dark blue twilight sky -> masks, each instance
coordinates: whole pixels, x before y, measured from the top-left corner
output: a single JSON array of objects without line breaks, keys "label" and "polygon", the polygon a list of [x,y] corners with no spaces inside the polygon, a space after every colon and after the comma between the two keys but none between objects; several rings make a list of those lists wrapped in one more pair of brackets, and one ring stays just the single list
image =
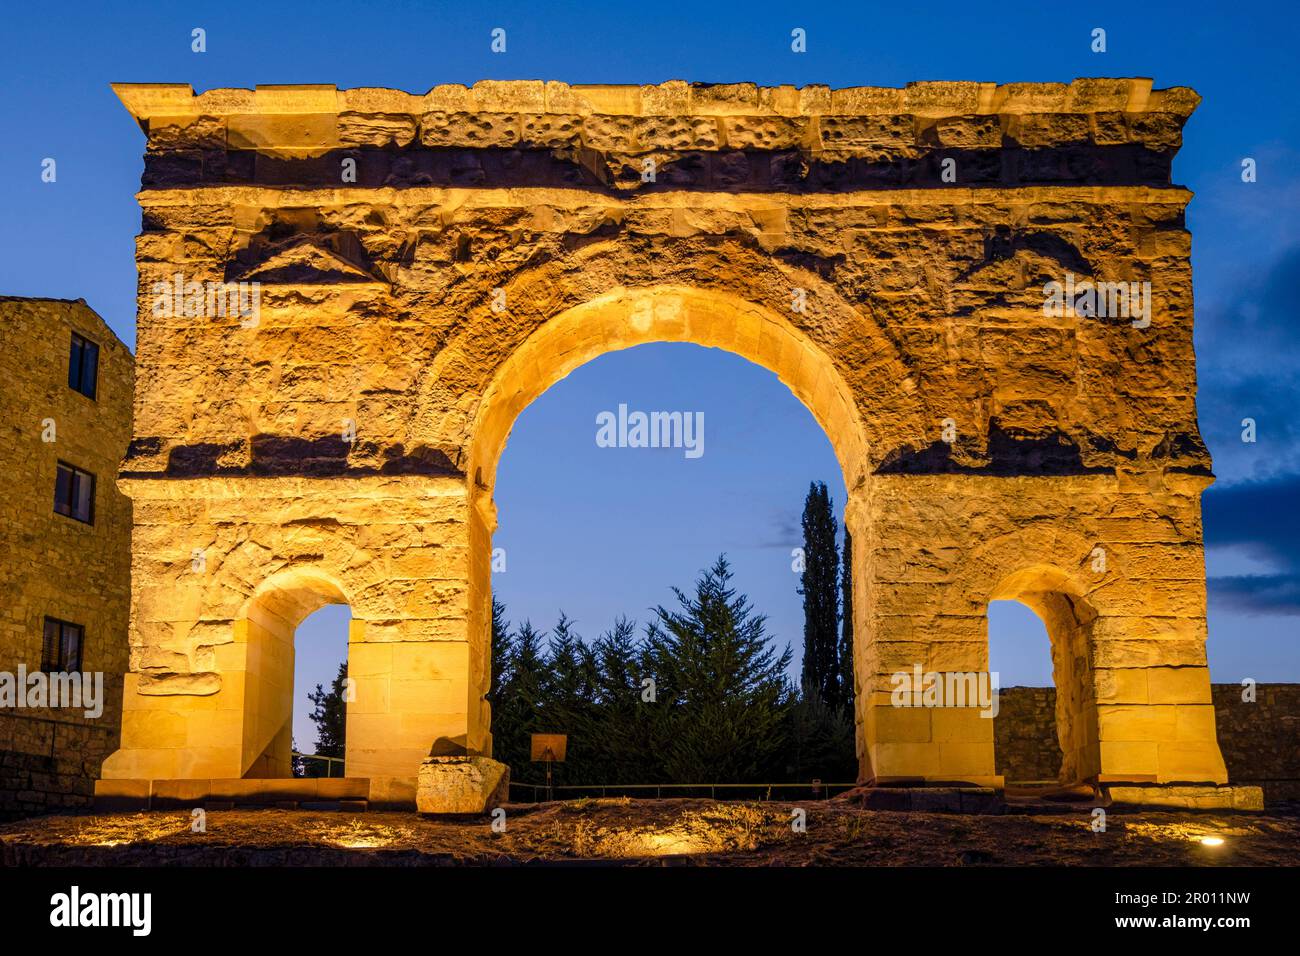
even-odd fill
[{"label": "dark blue twilight sky", "polygon": [[[1064,81],[1083,76],[1151,76],[1156,86],[1191,85],[1205,98],[1187,125],[1174,179],[1197,193],[1187,215],[1193,244],[1201,428],[1214,456],[1218,482],[1204,497],[1210,597],[1210,661],[1214,680],[1300,680],[1300,526],[1300,368],[1295,347],[1300,261],[1300,111],[1296,110],[1298,14],[1293,4],[1103,3],[713,3],[240,3],[10,4],[0,20],[0,126],[8,132],[0,160],[5,247],[0,260],[0,294],[85,298],[129,345],[134,343],[134,250],[143,137],[108,88],[112,81],[189,82],[196,90],[284,83],[386,86],[421,92],[438,83],[537,77],[579,83],[649,83],[672,79],[898,86],[913,80]],[[824,478],[841,506],[844,488],[827,440],[809,414],[771,374],[730,355],[683,345],[660,345],[608,355],[576,371],[523,412],[501,463],[497,496],[508,571],[495,579],[512,617],[549,628],[562,607],[593,637],[622,612],[639,619],[723,550],[777,639],[798,646],[802,614],[789,559],[807,481]],[[688,462],[678,452],[599,449],[594,445],[595,414],[623,402],[634,408],[704,411],[706,454]],[[1004,684],[1048,682],[1046,641],[1031,615],[995,606],[991,618],[994,661]],[[324,609],[300,629],[299,695],[329,676],[344,652],[343,609]],[[808,53],[792,54],[788,37],[795,26],[807,30]],[[1243,157],[1257,159],[1258,182],[1244,185],[1239,174]],[[39,181],[44,157],[58,159],[58,183]],[[490,53],[489,32],[507,29],[507,53]],[[190,30],[207,30],[208,52],[191,53]],[[1257,419],[1258,443],[1240,441],[1244,417]],[[1089,51],[1094,27],[1107,30],[1107,53]],[[298,742],[309,745],[313,735],[299,722]]]}]

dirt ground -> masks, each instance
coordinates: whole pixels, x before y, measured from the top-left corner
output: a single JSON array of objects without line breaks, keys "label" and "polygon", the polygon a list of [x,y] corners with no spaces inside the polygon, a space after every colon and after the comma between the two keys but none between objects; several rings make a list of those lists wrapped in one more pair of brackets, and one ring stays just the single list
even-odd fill
[{"label": "dirt ground", "polygon": [[[964,815],[865,810],[844,799],[815,802],[727,802],[702,799],[631,800],[619,798],[505,806],[504,832],[494,832],[490,818],[431,819],[413,813],[240,810],[207,812],[205,832],[193,832],[191,811],[53,816],[0,825],[0,863],[6,866],[131,865],[267,866],[294,865],[506,865],[596,862],[629,865],[788,866],[1157,866],[1297,865],[1300,861],[1300,805],[1285,805],[1261,814],[1214,812],[1109,812],[1104,833],[1093,832],[1090,806],[1030,811],[1018,807],[999,815]],[[1204,837],[1221,837],[1221,845],[1204,845]]]}]

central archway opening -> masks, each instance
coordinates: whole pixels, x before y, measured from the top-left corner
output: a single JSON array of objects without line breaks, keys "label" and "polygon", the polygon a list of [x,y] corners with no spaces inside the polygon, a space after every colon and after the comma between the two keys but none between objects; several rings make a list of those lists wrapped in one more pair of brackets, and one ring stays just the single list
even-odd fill
[{"label": "central archway opening", "polygon": [[[522,412],[544,392],[581,367],[601,356],[655,343],[685,343],[732,354],[768,370],[808,412],[831,447],[846,489],[861,489],[868,467],[864,421],[840,367],[829,357],[861,349],[861,342],[839,342],[839,337],[854,329],[861,318],[832,296],[814,298],[818,315],[782,313],[723,291],[660,284],[652,287],[618,288],[542,321],[510,349],[489,380],[468,424],[469,446],[465,470],[470,477],[470,633],[474,636],[470,671],[477,687],[496,686],[491,664],[494,626],[492,569],[495,558],[492,536],[497,524],[496,470],[512,428]],[[607,401],[590,411],[580,433],[596,442],[598,424],[605,429],[606,444],[640,453],[648,450],[630,437],[635,427],[625,402]],[[490,694],[485,694],[469,714],[467,739],[469,748],[492,751]],[[705,425],[704,453],[686,457],[695,447],[684,437],[649,449],[681,457],[682,464],[698,464],[716,444]],[[691,576],[680,574],[662,584],[687,612]],[[657,398],[640,412],[696,412]],[[697,593],[716,554],[693,560]],[[880,378],[888,362],[868,361],[856,375]],[[886,389],[882,407],[908,403],[901,389]],[[771,434],[759,420],[748,440],[760,442]],[[593,485],[587,475],[570,479],[574,488],[588,489]],[[670,619],[655,602],[655,614],[665,627]],[[805,471],[799,480],[805,489],[812,477]],[[546,472],[548,462],[533,468],[534,475]],[[794,283],[792,277],[775,276],[773,281]],[[814,334],[832,339],[819,343]],[[799,282],[818,282],[812,275]],[[784,545],[793,551],[796,541]]]},{"label": "central archway opening", "polygon": [[[800,585],[805,540],[800,517],[812,481],[825,481],[837,525],[847,497],[840,464],[824,429],[774,373],[729,351],[686,343],[649,343],[602,354],[579,367],[529,404],[515,420],[492,488],[498,527],[492,538],[491,594],[500,602],[492,625],[495,647],[491,694],[494,756],[510,764],[516,783],[541,785],[546,768],[529,760],[530,733],[568,733],[568,753],[554,775],[560,783],[637,795],[636,784],[674,795],[731,793],[710,785],[797,782],[852,783],[857,772],[851,711],[809,715],[800,686],[805,619]],[[639,416],[665,436],[636,438]],[[843,553],[842,527],[828,545],[838,563]]]}]

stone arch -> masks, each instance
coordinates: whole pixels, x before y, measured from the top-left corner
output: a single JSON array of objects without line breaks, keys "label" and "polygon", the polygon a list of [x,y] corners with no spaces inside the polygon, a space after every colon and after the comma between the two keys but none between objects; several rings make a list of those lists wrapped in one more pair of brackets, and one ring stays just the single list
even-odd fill
[{"label": "stone arch", "polygon": [[296,629],[308,615],[326,604],[352,604],[338,580],[317,566],[290,566],[272,575],[245,601],[234,623],[234,657],[243,670],[223,669],[223,683],[234,682],[226,691],[242,694],[240,746],[242,777],[254,778],[291,776],[292,726]]},{"label": "stone arch", "polygon": [[327,604],[353,604],[337,576],[316,565],[291,565],[275,572],[264,580],[244,602],[237,615],[241,619],[270,614],[291,622],[294,627],[316,610]]},{"label": "stone arch", "polygon": [[[552,317],[512,350],[497,367],[474,412],[466,463],[469,508],[469,628],[475,650],[474,670],[485,689],[490,671],[490,539],[496,527],[496,510],[492,497],[496,468],[516,417],[536,398],[575,369],[605,353],[654,342],[684,342],[726,350],[771,370],[806,407],[827,435],[837,455],[847,488],[864,486],[870,472],[869,432],[858,399],[832,358],[783,315],[727,292],[671,285],[619,287]],[[490,727],[490,712],[486,700],[480,700],[479,725]]]},{"label": "stone arch", "polygon": [[[1014,600],[1028,607],[1042,620],[1049,640],[1056,697],[1056,731],[1062,757],[1058,780],[1063,784],[1073,784],[1096,778],[1101,771],[1100,731],[1093,648],[1093,625],[1099,615],[1086,584],[1079,573],[1065,570],[1070,555],[1084,542],[1076,536],[1051,534],[1042,529],[1030,529],[1028,533],[1008,535],[991,545],[988,552],[1004,555],[1019,554],[1021,559],[1006,561],[1002,573],[985,593],[985,644],[987,648],[987,603],[997,600]],[[1043,552],[1054,551],[1052,560]]]},{"label": "stone arch", "polygon": [[[850,492],[863,483],[877,464],[899,448],[920,448],[929,442],[922,389],[895,342],[877,321],[870,300],[850,298],[836,279],[834,260],[764,249],[752,236],[729,233],[719,236],[679,238],[656,236],[576,237],[551,260],[518,268],[478,290],[477,301],[422,373],[409,429],[411,443],[439,448],[472,479],[488,459],[480,433],[491,405],[521,376],[516,355],[523,352],[553,369],[557,356],[563,367],[554,380],[599,354],[653,341],[679,341],[723,348],[774,371],[813,413],[835,444]],[[567,327],[569,337],[535,337],[557,325]],[[492,311],[494,290],[504,294],[504,310]],[[859,447],[847,448],[846,429],[851,423]],[[803,290],[804,312],[793,309],[795,290]],[[553,354],[540,354],[545,343]]]},{"label": "stone arch", "polygon": [[772,371],[810,411],[832,442],[849,488],[865,480],[867,465],[865,431],[855,398],[830,358],[780,315],[727,293],[672,286],[619,288],[557,316],[535,332],[501,364],[481,400],[474,422],[467,472],[475,486],[489,489],[494,485],[495,470],[515,419],[538,396],[577,368],[603,354],[654,342],[685,342],[735,353]]},{"label": "stone arch", "polygon": [[[348,773],[408,781],[438,739],[486,753],[492,471],[519,407],[586,358],[653,339],[716,344],[778,372],[835,443],[850,495],[860,750],[864,780],[994,780],[991,727],[968,707],[905,712],[877,699],[896,662],[942,671],[987,670],[987,601],[993,594],[1022,595],[1075,631],[1082,688],[1096,699],[1105,776],[1131,782],[1224,782],[1205,656],[1205,597],[1199,497],[1211,472],[1196,426],[1190,296],[1164,296],[1151,331],[1044,315],[1030,272],[1069,270],[1113,278],[1167,273],[1174,288],[1190,288],[1184,190],[1167,188],[1168,135],[1194,104],[1195,94],[1131,81],[1085,80],[1077,88],[935,84],[892,90],[756,89],[751,85],[572,88],[535,82],[406,93],[321,87],[216,92],[144,85],[118,89],[151,141],[141,201],[151,228],[139,251],[141,317],[135,426],[118,485],[132,500],[131,671],[124,680],[122,749],[105,763],[104,776],[130,782],[238,777],[264,754],[242,740],[248,640],[232,641],[232,627],[280,627],[332,590],[324,579],[290,568],[309,565],[337,574],[355,610],[348,664],[360,687],[348,719]],[[894,150],[851,141],[862,122],[911,126],[918,103],[933,117],[968,117],[974,95],[1009,128],[1036,131],[1035,158],[1075,164],[1095,147],[1041,134],[1134,102],[1129,139],[1161,160],[1144,173],[1099,167],[1078,185],[1028,178],[1021,147],[985,143],[1005,175],[974,191],[924,174],[936,147],[932,123]],[[262,277],[266,286],[259,332],[243,335],[231,317],[183,324],[153,312],[151,286],[180,272],[212,279]],[[340,190],[299,147],[307,120],[323,149],[371,149],[363,179]],[[657,185],[623,177],[620,157],[627,146],[674,153]],[[225,163],[175,162],[210,143],[212,128],[258,127],[258,142],[231,135]],[[1139,346],[1159,389],[1117,387]],[[1086,556],[1097,542],[1114,551],[1111,573],[1090,575]],[[1024,112],[1049,101],[1073,106],[1072,123]],[[774,136],[787,142],[768,163],[733,149],[743,139],[762,153]],[[189,573],[190,554],[212,549],[213,571]],[[819,130],[837,131],[835,156],[814,148]],[[962,415],[957,442],[942,441],[940,421]],[[340,417],[361,426],[356,443],[337,437]],[[266,149],[285,154],[273,170],[250,160]]]}]

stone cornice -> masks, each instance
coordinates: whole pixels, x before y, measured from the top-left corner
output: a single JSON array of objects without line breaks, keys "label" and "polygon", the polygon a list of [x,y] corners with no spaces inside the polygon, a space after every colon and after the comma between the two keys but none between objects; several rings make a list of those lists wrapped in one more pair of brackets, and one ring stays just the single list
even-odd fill
[{"label": "stone cornice", "polygon": [[833,89],[825,85],[761,87],[751,83],[707,84],[672,81],[656,85],[571,85],[557,81],[479,81],[472,86],[438,85],[423,95],[382,88],[337,89],[334,85],[265,85],[250,89],[215,89],[196,95],[189,84],[117,83],[112,88],[141,125],[157,117],[361,113],[418,116],[428,112],[556,114],[582,116],[871,116],[907,114],[930,118],[978,115],[1072,114],[1164,112],[1187,118],[1200,102],[1200,96],[1185,86],[1153,91],[1151,78],[1081,78],[1068,83],[914,82],[902,88],[860,87]]},{"label": "stone cornice", "polygon": [[463,496],[465,492],[464,476],[389,475],[368,473],[344,474],[326,478],[295,475],[209,475],[180,477],[164,472],[141,472],[120,473],[116,482],[119,491],[134,500],[200,498],[234,500],[267,496],[291,499],[337,497],[342,486],[347,486],[355,497],[390,498],[410,501]]},{"label": "stone cornice", "polygon": [[471,87],[440,86],[423,95],[383,89],[339,90],[332,86],[282,86],[213,90],[196,96],[188,85],[114,85],[114,89],[148,136],[145,188],[193,187],[240,183],[302,189],[337,183],[346,163],[356,186],[575,186],[628,193],[666,187],[730,191],[845,191],[857,188],[1048,185],[1168,185],[1184,122],[1200,98],[1188,88],[1152,90],[1150,79],[1080,79],[1068,84],[915,83],[900,89],[688,84],[679,80],[655,86],[577,86],[543,81],[483,81]]},{"label": "stone cornice", "polygon": [[[355,202],[396,206],[453,205],[457,207],[512,208],[521,201],[536,204],[582,201],[621,209],[640,200],[636,197],[592,196],[584,190],[552,187],[478,188],[434,187],[331,188],[278,191],[247,185],[208,185],[203,187],[141,190],[135,197],[143,208],[190,207],[202,202],[220,206],[259,205],[265,208],[299,208],[304,205],[337,206]],[[1195,195],[1182,185],[1163,188],[1131,184],[1127,186],[1025,186],[996,189],[949,188],[941,191],[929,189],[865,190],[828,194],[804,194],[793,204],[807,209],[837,209],[847,207],[896,207],[906,205],[969,206],[1060,202],[1096,205],[1172,205],[1183,209]],[[736,192],[716,200],[724,209],[767,209],[775,206],[771,192]],[[698,208],[698,199],[686,190],[660,192],[644,199],[659,208]]]}]

